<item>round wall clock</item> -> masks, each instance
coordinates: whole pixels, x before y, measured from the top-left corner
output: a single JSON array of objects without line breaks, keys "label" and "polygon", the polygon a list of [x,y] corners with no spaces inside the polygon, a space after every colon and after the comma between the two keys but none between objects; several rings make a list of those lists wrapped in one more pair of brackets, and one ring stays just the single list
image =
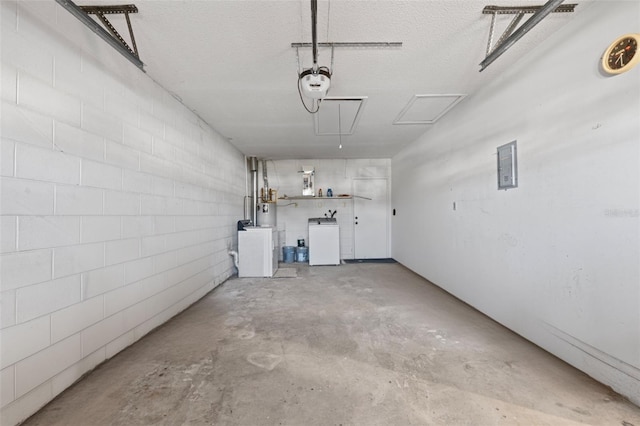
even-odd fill
[{"label": "round wall clock", "polygon": [[602,60],[602,66],[604,71],[610,74],[619,74],[628,71],[640,62],[640,51],[637,50],[640,43],[640,34],[630,33],[622,36],[615,40],[606,50]]}]

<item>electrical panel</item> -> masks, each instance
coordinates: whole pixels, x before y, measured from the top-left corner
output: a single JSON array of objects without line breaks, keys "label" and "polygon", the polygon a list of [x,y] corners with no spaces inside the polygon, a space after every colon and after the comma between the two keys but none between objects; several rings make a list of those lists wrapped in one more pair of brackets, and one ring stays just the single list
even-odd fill
[{"label": "electrical panel", "polygon": [[497,157],[498,189],[505,189],[516,188],[518,185],[517,172],[517,148],[516,141],[514,141],[497,148]]}]

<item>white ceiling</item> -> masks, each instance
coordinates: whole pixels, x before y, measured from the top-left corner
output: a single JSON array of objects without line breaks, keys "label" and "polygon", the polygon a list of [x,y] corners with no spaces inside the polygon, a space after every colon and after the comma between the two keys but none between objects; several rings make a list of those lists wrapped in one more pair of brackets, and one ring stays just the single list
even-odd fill
[{"label": "white ceiling", "polygon": [[[478,65],[485,57],[491,17],[480,13],[485,5],[519,6],[544,4],[545,0],[439,0],[405,1],[320,0],[318,6],[318,42],[403,42],[401,48],[336,48],[330,97],[367,97],[355,133],[347,135],[345,123],[350,120],[342,118],[342,150],[338,149],[339,135],[314,135],[314,117],[303,109],[298,93],[296,51],[290,43],[311,41],[310,0],[250,1],[134,0],[140,13],[130,15],[138,48],[147,74],[178,97],[245,154],[270,159],[317,158],[389,158],[429,129],[429,124],[393,125],[394,121],[416,95],[465,94],[467,99],[542,41],[582,11],[591,0],[569,1],[564,3],[579,3],[574,13],[552,13],[482,73]],[[299,53],[303,69],[312,65],[311,48],[302,48]],[[496,24],[496,39],[502,32],[513,16],[499,15]],[[330,49],[320,48],[319,65],[331,66]],[[122,34],[127,34],[122,16],[108,16]],[[77,5],[122,4],[118,1],[78,0]],[[415,118],[419,110],[406,115]]]}]

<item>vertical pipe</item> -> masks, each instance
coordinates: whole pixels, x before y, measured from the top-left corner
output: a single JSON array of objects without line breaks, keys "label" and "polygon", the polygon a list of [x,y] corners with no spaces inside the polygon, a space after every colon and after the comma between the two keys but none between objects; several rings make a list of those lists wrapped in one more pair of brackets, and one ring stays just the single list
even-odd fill
[{"label": "vertical pipe", "polygon": [[246,155],[244,156],[245,180],[244,192],[243,203],[243,208],[244,210],[243,219],[249,219],[249,205],[248,201],[249,197],[249,178],[248,180],[249,172],[248,162],[249,160]]},{"label": "vertical pipe", "polygon": [[250,157],[250,163],[252,190],[252,201],[251,205],[252,209],[251,219],[254,226],[257,224],[257,216],[258,194],[258,161],[256,157]]},{"label": "vertical pipe", "polygon": [[262,160],[262,170],[263,178],[264,194],[265,200],[269,200],[269,193],[268,195],[269,187],[267,171],[267,160]]}]

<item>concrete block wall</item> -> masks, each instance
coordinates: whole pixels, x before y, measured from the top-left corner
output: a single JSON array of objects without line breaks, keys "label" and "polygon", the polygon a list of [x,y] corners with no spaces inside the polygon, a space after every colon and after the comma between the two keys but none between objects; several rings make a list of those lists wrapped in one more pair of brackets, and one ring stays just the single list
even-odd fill
[{"label": "concrete block wall", "polygon": [[[315,171],[314,181],[316,190],[322,189],[324,196],[330,187],[335,197],[340,194],[346,194],[353,195],[353,180],[357,178],[391,178],[391,159],[307,159],[305,160],[279,160],[266,162],[270,186],[278,191],[278,196],[302,196],[302,166],[313,166]],[[337,210],[336,218],[340,227],[340,241],[341,259],[354,259],[354,208],[353,199],[336,199],[286,200],[279,200],[278,205],[277,222],[281,237],[280,245],[296,246],[298,238],[303,238],[308,242],[308,218],[315,217],[322,217],[330,210]],[[258,176],[263,176],[261,170]]]},{"label": "concrete block wall", "polygon": [[243,214],[245,171],[243,156],[215,131],[53,1],[41,2],[2,1],[1,161],[0,348],[0,379],[1,425],[11,426],[26,418],[92,368],[122,350],[206,294],[234,272],[228,249],[235,246],[235,223]]},{"label": "concrete block wall", "polygon": [[[640,173],[638,167],[640,156],[640,67],[612,78],[599,70],[601,57],[609,44],[622,34],[636,31],[640,26],[640,2],[623,1],[581,3],[567,24],[517,62],[509,63],[508,52],[498,60],[510,64],[495,80],[454,108],[419,139],[393,158],[393,207],[398,213],[393,219],[393,256],[400,262],[521,335],[640,404]],[[496,147],[517,139],[518,189],[497,190]],[[491,75],[493,65],[483,72]]]}]

